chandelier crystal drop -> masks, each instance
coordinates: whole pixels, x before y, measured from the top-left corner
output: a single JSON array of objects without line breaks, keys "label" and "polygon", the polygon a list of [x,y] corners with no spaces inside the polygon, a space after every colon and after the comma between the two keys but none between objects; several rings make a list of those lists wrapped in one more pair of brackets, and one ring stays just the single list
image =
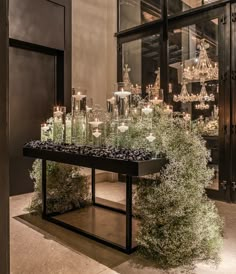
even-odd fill
[{"label": "chandelier crystal drop", "polygon": [[206,50],[209,48],[209,44],[204,40],[206,39],[201,39],[199,44],[198,47],[200,51],[199,56],[197,59],[197,64],[191,68],[190,67],[186,68],[184,68],[183,75],[183,79],[185,79],[189,81],[198,81],[202,82],[214,80],[218,80],[219,76],[219,72],[218,63],[213,63],[209,58]]},{"label": "chandelier crystal drop", "polygon": [[207,104],[203,101],[201,101],[200,104],[195,105],[195,109],[200,110],[205,110],[209,109],[210,105],[209,107],[209,104]]}]

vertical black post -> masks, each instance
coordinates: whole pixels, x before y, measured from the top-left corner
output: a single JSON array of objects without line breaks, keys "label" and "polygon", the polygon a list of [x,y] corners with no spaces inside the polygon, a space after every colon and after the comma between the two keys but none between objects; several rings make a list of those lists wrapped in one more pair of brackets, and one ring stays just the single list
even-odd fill
[{"label": "vertical black post", "polygon": [[91,178],[92,186],[92,201],[94,205],[95,203],[95,198],[96,200],[95,191],[95,170],[96,169],[92,168],[92,174]]},{"label": "vertical black post", "polygon": [[8,40],[9,42],[8,25],[8,0],[2,0],[0,3],[0,152],[1,150],[0,157],[0,274],[7,274],[10,272],[9,267],[9,154],[8,147],[9,149],[8,141],[9,137],[8,134],[9,130],[8,125],[8,109],[9,105],[8,92],[9,72],[8,74],[9,53]]},{"label": "vertical black post", "polygon": [[168,63],[169,59],[168,46],[168,0],[161,0],[161,4],[162,16],[163,22],[161,32],[161,43],[160,48],[161,46],[160,63],[161,64],[160,71],[160,80],[161,88],[163,89],[164,93],[164,100],[166,103],[170,103],[169,100],[170,102],[169,93],[169,78]]},{"label": "vertical black post", "polygon": [[57,94],[56,98],[57,102],[55,102],[59,105],[64,105],[64,52],[62,51],[58,51],[57,58],[56,74],[57,80],[56,84],[57,86],[56,90]]},{"label": "vertical black post", "polygon": [[127,253],[130,253],[132,248],[132,176],[126,175],[126,249]]},{"label": "vertical black post", "polygon": [[45,218],[47,214],[47,187],[46,182],[47,178],[46,174],[47,162],[46,160],[42,160],[42,217]]}]

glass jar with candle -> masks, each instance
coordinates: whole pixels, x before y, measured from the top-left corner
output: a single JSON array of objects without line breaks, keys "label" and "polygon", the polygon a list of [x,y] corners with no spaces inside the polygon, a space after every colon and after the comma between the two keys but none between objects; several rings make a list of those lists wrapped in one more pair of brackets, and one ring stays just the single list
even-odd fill
[{"label": "glass jar with candle", "polygon": [[49,140],[49,127],[47,123],[43,123],[42,125],[41,123],[41,141],[45,141]]},{"label": "glass jar with candle", "polygon": [[[98,138],[100,144],[104,138],[104,117],[102,109],[101,110],[100,106],[96,105],[94,108],[93,113],[89,118],[90,118],[88,122],[89,132],[88,131],[87,142],[89,144],[94,144],[95,139],[94,138]],[[95,132],[99,132],[101,134],[95,133]],[[97,137],[95,135],[100,135]]]},{"label": "glass jar with candle", "polygon": [[72,118],[71,114],[67,114],[66,117],[65,128],[66,126],[66,143],[70,144],[72,140]]},{"label": "glass jar with candle", "polygon": [[153,114],[153,109],[148,103],[146,106],[145,104],[142,108],[142,117],[145,118],[151,118]]},{"label": "glass jar with candle", "polygon": [[128,124],[122,121],[118,126],[117,129],[118,140],[118,144],[116,145],[121,146],[127,146],[125,147],[129,146],[130,140],[129,132],[129,128]]},{"label": "glass jar with candle", "polygon": [[126,90],[126,86],[124,82],[119,82],[115,84],[115,90],[114,95],[116,99],[116,102],[118,109],[119,116],[124,117],[128,115],[129,114],[130,100],[131,93],[130,90]]},{"label": "glass jar with candle", "polygon": [[58,143],[65,142],[65,135],[66,137],[65,129],[66,111],[66,107],[62,106],[55,106],[53,110],[53,141]]},{"label": "glass jar with candle", "polygon": [[92,130],[93,146],[97,147],[101,147],[102,143],[102,135],[101,130],[100,130],[97,128]]},{"label": "glass jar with candle", "polygon": [[74,115],[72,117],[72,124],[71,137],[72,143],[79,145],[84,145],[86,141],[86,117],[85,113],[81,112],[77,112],[79,113],[74,113]]},{"label": "glass jar with candle", "polygon": [[87,90],[79,87],[80,88],[72,88],[72,115],[75,115],[81,112],[86,112],[86,106]]}]

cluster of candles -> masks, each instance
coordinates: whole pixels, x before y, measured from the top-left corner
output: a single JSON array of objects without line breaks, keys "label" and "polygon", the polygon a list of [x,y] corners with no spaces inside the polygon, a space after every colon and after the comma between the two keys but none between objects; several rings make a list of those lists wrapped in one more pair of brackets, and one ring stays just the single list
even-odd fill
[{"label": "cluster of candles", "polygon": [[[41,125],[41,140],[44,141],[51,139],[55,142],[61,143],[60,142],[80,144],[84,144],[88,143],[88,137],[90,143],[101,145],[101,139],[104,135],[105,121],[100,120],[99,117],[94,114],[92,108],[87,106],[86,102],[87,96],[82,90],[77,91],[73,88],[72,103],[72,114],[66,114],[66,107],[62,106],[55,106],[53,110],[53,119],[51,123],[45,123]],[[134,94],[128,91],[123,88],[119,88],[110,99],[107,99],[107,110],[111,115],[111,119],[115,120],[116,128],[116,134],[126,134],[129,130],[129,123],[136,119],[151,119],[156,105],[163,105],[163,100],[157,96],[147,102],[147,103],[136,106],[132,105],[132,97]],[[164,112],[168,115],[172,115],[173,111],[173,107],[168,105],[164,107]],[[145,139],[151,143],[157,138],[151,133]]]}]

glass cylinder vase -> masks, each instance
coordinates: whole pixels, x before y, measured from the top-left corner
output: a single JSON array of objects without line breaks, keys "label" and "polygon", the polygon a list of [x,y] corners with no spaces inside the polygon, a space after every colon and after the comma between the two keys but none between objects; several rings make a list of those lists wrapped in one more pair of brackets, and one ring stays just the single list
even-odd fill
[{"label": "glass cylinder vase", "polygon": [[65,135],[66,137],[65,129],[66,111],[66,107],[62,106],[55,106],[53,110],[53,141],[58,143],[65,142]]},{"label": "glass cylinder vase", "polygon": [[86,106],[87,90],[79,87],[80,88],[72,88],[72,116],[73,116],[81,112],[86,112]]},{"label": "glass cylinder vase", "polygon": [[115,84],[115,90],[114,95],[116,99],[116,103],[118,108],[118,111],[119,115],[121,118],[128,117],[129,113],[130,103],[131,99],[130,101],[131,92],[127,90],[125,90],[126,86],[124,82],[119,82]]}]

